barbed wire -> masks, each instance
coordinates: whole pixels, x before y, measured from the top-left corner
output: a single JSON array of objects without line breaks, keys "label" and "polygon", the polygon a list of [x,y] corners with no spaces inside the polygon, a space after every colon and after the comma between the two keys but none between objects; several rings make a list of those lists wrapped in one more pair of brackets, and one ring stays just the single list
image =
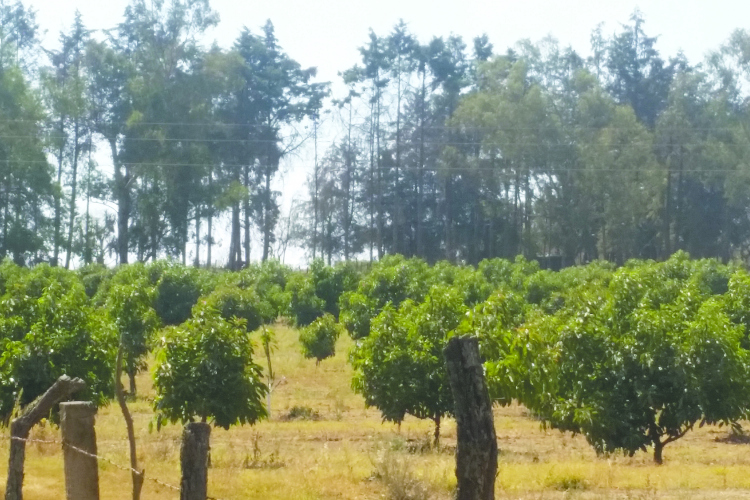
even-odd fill
[{"label": "barbed wire", "polygon": [[[78,453],[91,458],[108,463],[116,468],[129,473],[134,473],[140,476],[144,479],[177,492],[181,492],[181,488],[163,481],[157,478],[146,475],[143,471],[139,471],[128,466],[121,465],[108,458],[94,454],[73,445],[63,440],[43,440],[39,439],[23,438],[16,436],[10,436],[11,440],[20,441],[25,443],[42,444],[58,444],[63,447],[68,448]],[[221,500],[221,499],[207,495],[207,500]]]}]

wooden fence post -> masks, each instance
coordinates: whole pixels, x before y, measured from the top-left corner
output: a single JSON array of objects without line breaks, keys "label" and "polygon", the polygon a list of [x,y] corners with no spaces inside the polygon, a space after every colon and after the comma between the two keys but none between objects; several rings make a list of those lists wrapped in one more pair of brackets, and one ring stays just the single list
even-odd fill
[{"label": "wooden fence post", "polygon": [[209,451],[210,427],[207,423],[199,422],[192,422],[185,425],[183,435],[181,447],[181,467],[182,475],[180,500],[206,500],[207,496],[208,456]]},{"label": "wooden fence post", "polygon": [[457,487],[456,500],[493,500],[497,465],[498,451],[491,404],[479,352],[477,339],[469,337],[454,337],[449,340],[444,352],[449,380],[454,400],[457,429],[457,442],[456,465]]},{"label": "wooden fence post", "polygon": [[8,475],[6,486],[5,500],[22,500],[23,496],[22,492],[24,473],[25,447],[27,439],[32,428],[43,418],[49,415],[50,410],[60,401],[67,398],[74,393],[85,388],[85,382],[78,378],[73,378],[63,375],[40,397],[25,408],[22,415],[11,422],[11,436]]},{"label": "wooden fence post", "polygon": [[66,496],[67,500],[99,500],[98,459],[91,455],[96,455],[97,451],[94,423],[97,409],[93,403],[87,402],[69,402],[60,404],[61,414],[61,428],[63,443],[63,450]]}]

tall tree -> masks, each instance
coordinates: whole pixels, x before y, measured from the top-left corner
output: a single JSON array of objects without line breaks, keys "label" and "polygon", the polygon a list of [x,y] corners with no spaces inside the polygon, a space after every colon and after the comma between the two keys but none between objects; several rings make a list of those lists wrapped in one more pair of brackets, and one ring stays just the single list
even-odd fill
[{"label": "tall tree", "polygon": [[[68,34],[60,33],[60,48],[56,51],[48,51],[51,66],[41,75],[48,107],[54,124],[50,127],[51,145],[57,161],[57,180],[55,188],[54,228],[52,265],[58,265],[61,247],[66,251],[65,267],[69,268],[71,261],[78,189],[78,173],[79,161],[91,144],[90,107],[89,103],[87,74],[85,62],[86,46],[89,40],[89,32],[84,26],[80,12],[76,12],[74,22]],[[63,242],[62,200],[64,196],[63,183],[63,174],[68,178],[69,191],[67,234]]]},{"label": "tall tree", "polygon": [[[290,150],[298,146],[301,138],[293,135],[290,141],[282,136],[282,130],[308,118],[316,116],[327,93],[327,84],[311,82],[317,73],[315,68],[304,69],[282,51],[275,36],[273,26],[269,20],[264,26],[262,35],[256,35],[245,28],[233,47],[239,57],[237,85],[222,115],[233,126],[228,127],[232,143],[226,152],[232,158],[228,165],[228,174],[234,185],[243,186],[245,193],[245,225],[246,259],[248,255],[251,214],[262,235],[262,259],[267,260],[274,237],[274,229],[279,217],[278,194],[272,189],[272,181],[279,168],[280,159]],[[230,246],[230,266],[238,261],[240,199],[233,202],[232,242]]]}]

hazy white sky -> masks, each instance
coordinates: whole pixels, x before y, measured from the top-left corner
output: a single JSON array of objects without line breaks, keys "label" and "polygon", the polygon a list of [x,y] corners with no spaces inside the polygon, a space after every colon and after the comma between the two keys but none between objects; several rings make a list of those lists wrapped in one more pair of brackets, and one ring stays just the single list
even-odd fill
[{"label": "hazy white sky", "polygon": [[[521,38],[536,40],[550,34],[583,53],[587,53],[590,32],[600,22],[604,22],[605,34],[619,29],[619,23],[626,22],[636,7],[646,16],[646,33],[659,36],[659,48],[664,56],[672,56],[682,49],[691,61],[696,62],[726,39],[735,28],[750,28],[750,2],[739,0],[581,0],[434,0],[430,2],[421,0],[211,0],[211,6],[220,13],[221,25],[209,36],[225,47],[230,45],[244,25],[255,30],[270,18],[274,24],[281,44],[291,56],[305,66],[317,66],[323,79],[335,79],[336,73],[359,61],[357,48],[365,42],[369,28],[385,35],[401,17],[423,42],[435,35],[460,34],[469,42],[476,35],[487,33],[497,50],[503,51]],[[87,25],[94,29],[109,28],[119,22],[128,0],[29,0],[38,12],[38,20],[52,43],[59,31],[69,25],[76,9],[80,10]]]},{"label": "hazy white sky", "polygon": [[[208,35],[207,44],[215,40],[223,47],[230,47],[244,25],[255,31],[269,19],[274,23],[278,40],[287,53],[305,67],[316,66],[319,71],[319,81],[335,81],[339,72],[361,61],[358,50],[366,41],[370,27],[379,35],[386,35],[400,18],[424,44],[433,36],[462,35],[469,46],[475,36],[487,33],[497,52],[503,52],[523,37],[536,41],[548,35],[555,36],[563,46],[571,45],[582,55],[588,55],[590,32],[601,22],[605,37],[619,30],[636,8],[640,9],[646,21],[644,28],[647,34],[660,37],[657,46],[664,58],[676,55],[681,49],[692,63],[699,63],[708,51],[715,49],[737,28],[750,28],[750,1],[734,0],[573,0],[368,0],[210,0],[213,8],[220,13],[221,23]],[[44,47],[54,47],[59,31],[68,29],[78,8],[88,29],[108,29],[118,24],[129,0],[23,0],[36,9],[40,28],[46,32]],[[311,151],[306,148],[298,156],[287,158],[276,187],[283,192],[283,203],[287,208],[293,198],[304,198],[304,182],[312,164]],[[293,250],[286,256],[289,263],[299,265],[305,261],[301,250]],[[221,241],[220,248],[229,242]]]}]

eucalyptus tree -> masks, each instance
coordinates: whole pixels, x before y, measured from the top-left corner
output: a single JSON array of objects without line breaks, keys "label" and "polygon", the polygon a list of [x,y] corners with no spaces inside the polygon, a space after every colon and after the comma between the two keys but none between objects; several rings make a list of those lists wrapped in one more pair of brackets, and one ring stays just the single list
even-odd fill
[{"label": "eucalyptus tree", "polygon": [[31,83],[29,72],[31,63],[38,48],[37,29],[34,12],[26,8],[20,3],[0,5],[0,257],[11,256],[16,263],[24,264],[42,260],[46,237],[49,226],[46,209],[52,198],[51,172],[44,149],[43,132],[43,123],[45,116],[40,97]]},{"label": "eucalyptus tree", "polygon": [[[51,66],[42,73],[42,83],[53,123],[50,129],[50,138],[51,148],[57,161],[57,179],[55,187],[54,228],[52,265],[58,265],[60,249],[65,249],[65,268],[70,267],[76,216],[76,208],[79,178],[79,162],[91,146],[91,132],[88,75],[85,58],[86,46],[89,42],[89,31],[84,26],[80,12],[76,12],[75,19],[69,33],[60,33],[60,49],[48,52]],[[64,242],[62,234],[64,229],[62,220],[63,176],[67,177],[70,190],[68,208],[67,235]]]},{"label": "eucalyptus tree", "polygon": [[151,192],[160,188],[154,184],[161,177],[166,178],[163,194],[169,198],[167,218],[170,231],[166,236],[153,227],[147,228],[153,258],[161,245],[166,245],[168,253],[186,255],[187,220],[195,191],[196,179],[200,178],[200,169],[196,166],[205,156],[203,149],[196,146],[195,134],[186,131],[195,101],[190,92],[192,70],[201,52],[198,41],[205,30],[217,23],[218,18],[205,0],[173,0],[167,4],[162,0],[148,4],[143,0],[133,0],[125,10],[124,19],[104,42],[90,44],[90,58],[96,131],[109,143],[114,169],[113,195],[118,207],[118,255],[120,263],[126,263],[132,245],[129,234],[134,207],[134,188]]},{"label": "eucalyptus tree", "polygon": [[[445,39],[438,37],[434,38],[429,44],[429,64],[431,72],[434,76],[433,86],[440,91],[435,94],[433,102],[437,120],[436,126],[445,126],[459,104],[461,92],[468,84],[467,76],[468,64],[466,53],[466,45],[461,37],[453,35]],[[447,149],[448,156],[441,162],[439,175],[441,182],[442,197],[439,208],[442,220],[444,257],[449,260],[456,260],[455,238],[456,201],[454,196],[455,188],[454,183],[456,162],[452,160],[454,150]],[[449,144],[456,141],[453,132],[450,128],[445,128],[440,140]]]},{"label": "eucalyptus tree", "polygon": [[623,31],[610,40],[607,49],[606,65],[608,72],[608,89],[618,102],[630,104],[633,108],[638,119],[650,127],[654,126],[657,118],[666,105],[669,89],[674,73],[674,67],[662,59],[655,47],[657,37],[648,37],[643,30],[644,18],[637,9],[630,17],[631,24],[623,26]]},{"label": "eucalyptus tree", "polygon": [[291,149],[297,147],[302,139],[293,133],[290,141],[282,135],[299,122],[317,116],[328,90],[327,84],[311,82],[317,73],[315,68],[303,68],[282,50],[275,36],[273,25],[268,21],[262,29],[262,35],[257,35],[245,28],[235,43],[234,50],[238,57],[238,63],[234,66],[236,86],[226,98],[222,116],[229,125],[227,134],[232,143],[225,149],[228,158],[226,175],[237,192],[245,191],[232,201],[233,210],[230,251],[230,265],[238,263],[240,201],[244,201],[245,225],[245,255],[249,258],[250,222],[251,216],[262,234],[262,257],[265,261],[269,256],[275,228],[279,216],[278,195],[272,188],[272,181],[279,168],[280,159]]},{"label": "eucalyptus tree", "polygon": [[394,170],[393,186],[390,190],[393,198],[393,205],[391,209],[391,216],[392,234],[391,249],[393,253],[403,252],[400,242],[400,238],[403,231],[403,222],[404,216],[401,202],[403,195],[400,179],[401,173],[403,149],[402,136],[402,104],[409,86],[411,77],[415,69],[417,61],[414,55],[418,45],[415,39],[408,31],[406,24],[401,20],[396,25],[387,39],[387,45],[388,67],[392,80],[395,84],[396,115],[395,120],[394,156],[393,160]]},{"label": "eucalyptus tree", "polygon": [[371,108],[369,123],[370,177],[369,189],[370,193],[370,227],[372,241],[370,247],[371,260],[373,253],[373,247],[377,248],[378,257],[382,257],[384,253],[384,217],[383,156],[381,146],[382,130],[381,123],[383,103],[383,89],[388,85],[389,80],[386,76],[388,65],[387,45],[384,39],[376,35],[374,31],[370,30],[368,43],[358,49],[362,57],[363,69],[361,78],[368,88],[370,108]]},{"label": "eucalyptus tree", "polygon": [[26,76],[30,75],[38,62],[37,58],[39,47],[39,27],[36,20],[36,12],[31,8],[24,6],[23,2],[19,0],[12,2],[3,0],[0,4],[0,70],[4,70],[10,67],[18,67]]}]

